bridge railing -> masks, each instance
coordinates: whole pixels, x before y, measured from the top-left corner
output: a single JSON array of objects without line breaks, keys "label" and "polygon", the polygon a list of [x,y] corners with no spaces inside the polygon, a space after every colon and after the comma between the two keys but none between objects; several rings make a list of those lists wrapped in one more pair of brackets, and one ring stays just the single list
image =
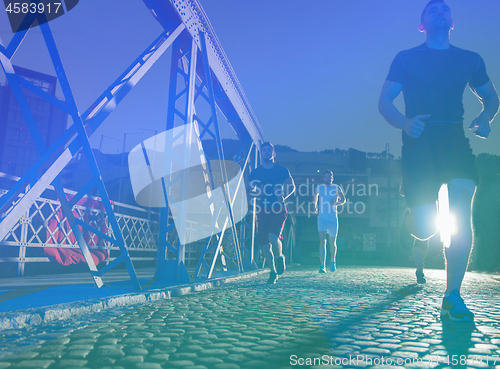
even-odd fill
[{"label": "bridge railing", "polygon": [[[49,187],[35,202],[31,208],[24,214],[0,244],[0,263],[17,263],[17,276],[23,276],[26,263],[50,262],[51,260],[40,251],[46,248],[80,249],[61,210],[61,205],[55,195],[53,188]],[[152,210],[116,202],[112,203],[120,230],[124,238],[127,249],[131,252],[132,260],[155,261],[157,249],[159,213]],[[73,208],[73,213],[77,218],[86,220],[95,228],[107,235],[113,237],[113,230],[108,224],[104,208],[100,206],[100,198],[87,195],[83,199],[82,204],[76,204]],[[106,264],[115,259],[113,251],[119,252],[119,247],[91,232],[82,230],[86,239],[90,250],[106,250],[109,254]],[[15,181],[19,178],[1,173],[0,177],[3,181],[8,180]],[[76,191],[64,190],[68,198],[75,195]],[[6,194],[8,190],[0,189],[0,197]],[[14,248],[7,253],[5,247]],[[20,193],[19,200],[24,195]],[[189,255],[194,260],[194,255]]]},{"label": "bridge railing", "polygon": [[[0,263],[14,263],[16,267],[16,277],[24,276],[26,264],[31,263],[46,263],[55,261],[44,255],[43,248],[56,248],[80,250],[78,243],[72,236],[72,232],[61,210],[61,205],[56,196],[53,187],[49,186],[47,190],[36,200],[31,208],[20,219],[0,244]],[[149,262],[153,265],[157,257],[157,245],[160,213],[149,209],[117,202],[112,202],[113,207],[119,227],[132,260]],[[99,205],[100,201],[98,197],[88,195],[83,198],[84,205],[76,204],[73,208],[74,215],[80,219],[84,219],[92,226],[110,237],[114,237],[112,229],[108,224],[105,211]],[[90,250],[105,250],[110,255],[100,266],[107,264],[114,260],[120,253],[119,247],[91,232],[82,230]],[[295,220],[292,216],[285,232],[284,251],[289,261],[294,260],[295,246]],[[187,266],[195,267],[200,257],[203,247],[203,240],[186,245],[185,262]],[[6,185],[5,181],[16,181],[20,178],[0,172],[0,185]],[[199,225],[192,222],[188,225],[187,231],[194,231]],[[66,189],[65,192],[68,198],[74,196],[77,192]],[[169,241],[175,244],[177,240],[174,234],[169,234]],[[257,267],[263,267],[263,259],[258,257]],[[252,216],[251,211],[244,220],[251,222]],[[248,250],[252,249],[253,240],[249,239]],[[0,189],[0,197],[8,192],[4,189]],[[175,255],[166,255],[170,259]],[[25,194],[21,192],[19,199]],[[231,242],[230,236],[226,242]],[[250,258],[245,253],[244,258]]]}]

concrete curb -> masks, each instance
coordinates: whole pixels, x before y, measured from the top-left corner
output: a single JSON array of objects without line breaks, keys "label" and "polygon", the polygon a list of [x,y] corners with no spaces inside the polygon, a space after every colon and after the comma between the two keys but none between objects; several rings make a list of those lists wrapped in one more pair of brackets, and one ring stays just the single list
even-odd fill
[{"label": "concrete curb", "polygon": [[5,330],[14,329],[19,329],[29,326],[52,322],[65,320],[78,315],[97,313],[110,308],[141,304],[187,295],[196,292],[204,291],[227,284],[240,282],[269,272],[269,269],[264,269],[231,276],[218,278],[204,282],[195,282],[190,284],[168,287],[144,292],[140,292],[114,296],[110,296],[94,299],[48,306],[40,308],[36,308],[4,313],[0,313],[0,332]]}]

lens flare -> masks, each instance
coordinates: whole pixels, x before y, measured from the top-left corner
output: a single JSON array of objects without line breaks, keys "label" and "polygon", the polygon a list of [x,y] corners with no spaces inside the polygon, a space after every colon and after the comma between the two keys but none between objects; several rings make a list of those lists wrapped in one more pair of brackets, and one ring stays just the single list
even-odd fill
[{"label": "lens flare", "polygon": [[437,224],[440,234],[440,238],[445,247],[449,247],[451,243],[451,236],[457,232],[456,220],[454,214],[450,213],[449,208],[449,203],[448,188],[446,184],[443,184],[439,190],[438,199],[438,211]]}]

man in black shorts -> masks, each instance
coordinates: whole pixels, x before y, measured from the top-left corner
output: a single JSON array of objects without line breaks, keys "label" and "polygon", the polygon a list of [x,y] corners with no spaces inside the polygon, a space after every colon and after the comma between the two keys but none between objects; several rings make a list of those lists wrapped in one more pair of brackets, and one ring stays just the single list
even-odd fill
[{"label": "man in black shorts", "polygon": [[[379,101],[379,111],[392,126],[402,130],[402,169],[404,192],[409,209],[404,222],[409,232],[418,240],[426,240],[436,233],[437,199],[441,184],[448,185],[450,211],[456,218],[457,232],[451,236],[451,244],[445,250],[447,277],[447,283],[441,315],[457,321],[474,319],[474,315],[466,306],[460,295],[460,289],[467,267],[472,244],[471,206],[478,178],[474,155],[464,134],[462,97],[467,84],[479,99],[484,108],[469,126],[479,138],[488,138],[490,131],[490,123],[498,112],[499,100],[494,87],[487,74],[483,59],[476,53],[457,48],[449,43],[453,23],[450,8],[441,0],[432,0],[424,8],[419,29],[427,35],[425,43],[412,49],[402,51],[395,57],[383,87]],[[399,112],[393,102],[402,91],[404,96],[406,111],[404,115]]]},{"label": "man in black shorts", "polygon": [[[252,171],[249,176],[248,191],[249,197],[257,197],[261,199],[257,207],[258,233],[258,242],[263,248],[264,255],[271,270],[268,283],[272,284],[276,283],[278,276],[284,273],[285,269],[285,258],[282,252],[282,233],[287,216],[285,201],[295,190],[295,185],[289,171],[286,167],[273,163],[276,153],[273,145],[267,142],[262,144],[260,148],[261,160],[261,166]],[[276,260],[273,258],[276,254]]]}]

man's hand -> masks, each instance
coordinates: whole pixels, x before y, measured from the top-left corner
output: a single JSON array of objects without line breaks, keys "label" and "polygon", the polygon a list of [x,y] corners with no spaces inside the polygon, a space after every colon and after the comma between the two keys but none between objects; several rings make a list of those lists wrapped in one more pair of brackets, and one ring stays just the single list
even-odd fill
[{"label": "man's hand", "polygon": [[333,198],[330,200],[330,204],[332,207],[337,206],[340,202],[340,196],[337,196],[334,200]]},{"label": "man's hand", "polygon": [[254,198],[261,198],[262,196],[262,186],[255,186],[249,191],[248,192],[248,197],[253,199]]},{"label": "man's hand", "polygon": [[490,121],[489,116],[488,118],[486,114],[482,113],[474,119],[469,127],[469,129],[473,130],[474,134],[479,137],[484,139],[488,138],[489,135],[491,131],[490,125]]},{"label": "man's hand", "polygon": [[401,128],[406,132],[408,136],[415,138],[418,138],[424,130],[425,124],[422,120],[431,116],[430,114],[426,114],[424,115],[418,115],[404,122]]}]

